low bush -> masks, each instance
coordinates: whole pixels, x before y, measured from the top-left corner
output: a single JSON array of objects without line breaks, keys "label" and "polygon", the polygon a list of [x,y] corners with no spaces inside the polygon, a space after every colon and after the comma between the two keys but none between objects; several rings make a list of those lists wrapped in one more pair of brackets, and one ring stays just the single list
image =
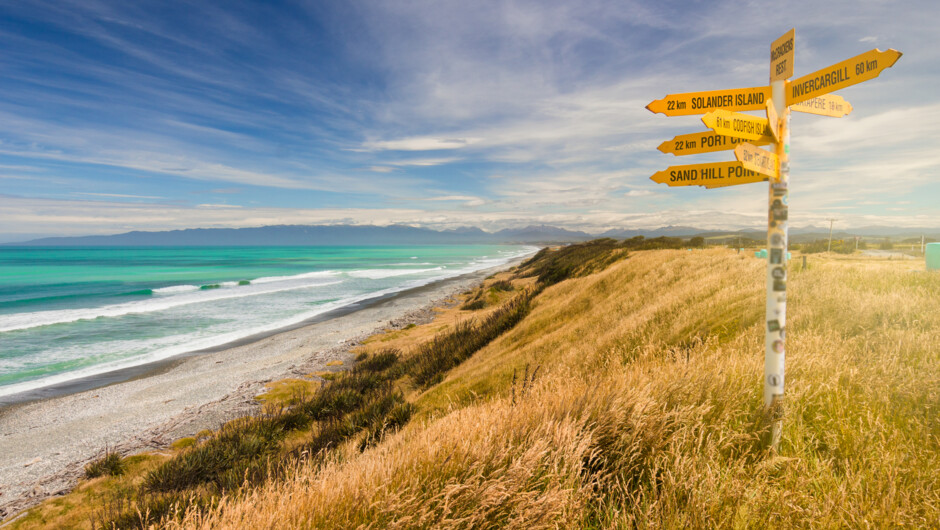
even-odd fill
[{"label": "low bush", "polygon": [[471,311],[483,309],[487,303],[481,298],[476,298],[465,303],[461,306],[461,310],[466,310]]},{"label": "low bush", "polygon": [[510,292],[514,290],[514,287],[510,281],[506,280],[501,280],[490,284],[489,289],[499,292]]},{"label": "low bush", "polygon": [[555,250],[543,249],[530,259],[521,265],[517,276],[522,277],[536,276],[540,284],[547,286],[555,284],[569,278],[583,276],[603,270],[615,262],[628,257],[625,245],[609,238],[605,238],[584,243],[568,245]]},{"label": "low bush", "polygon": [[431,340],[421,345],[418,351],[408,362],[407,372],[411,374],[419,386],[430,386],[441,380],[445,372],[458,365],[502,333],[512,327],[528,314],[531,307],[531,301],[537,291],[525,291],[490,314],[479,326],[472,321],[456,323],[453,329],[436,336]]},{"label": "low bush", "polygon": [[85,478],[95,478],[101,476],[117,476],[122,475],[125,471],[125,466],[123,460],[119,454],[107,448],[103,457],[86,465],[84,469]]}]

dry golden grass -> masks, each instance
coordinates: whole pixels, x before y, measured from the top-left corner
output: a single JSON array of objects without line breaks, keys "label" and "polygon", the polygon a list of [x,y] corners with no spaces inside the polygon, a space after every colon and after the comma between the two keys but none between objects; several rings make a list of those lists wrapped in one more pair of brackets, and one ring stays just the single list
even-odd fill
[{"label": "dry golden grass", "polygon": [[268,405],[279,405],[288,406],[293,405],[304,396],[312,394],[322,387],[321,381],[306,379],[291,378],[267,383],[265,386],[265,392],[255,397],[256,400]]},{"label": "dry golden grass", "polygon": [[127,469],[122,476],[104,476],[84,481],[67,495],[50,499],[33,508],[10,524],[10,528],[18,530],[37,529],[93,528],[93,524],[101,519],[102,512],[123,502],[130,492],[135,491],[139,485],[142,476],[170,458],[173,449],[168,452],[148,453],[127,457],[123,461]]},{"label": "dry golden grass", "polygon": [[[512,298],[518,292],[492,292],[490,286],[497,282],[511,279],[511,272],[500,272],[486,279],[481,286],[467,294],[459,295],[452,303],[436,308],[433,321],[427,324],[406,327],[398,330],[391,330],[371,336],[360,346],[354,349],[352,353],[360,353],[372,354],[389,348],[402,350],[407,357],[421,344],[430,340],[443,331],[450,329],[456,324],[473,320],[482,321],[502,304]],[[477,291],[487,298],[487,306],[479,310],[470,311],[461,309],[462,302],[477,295]],[[511,281],[517,291],[527,288],[534,288],[535,278],[524,278]]]},{"label": "dry golden grass", "polygon": [[[714,250],[637,252],[603,272],[554,285],[539,296],[530,315],[417,398],[424,417],[363,454],[348,445],[323,465],[299,466],[292,480],[268,484],[237,499],[224,499],[216,511],[190,514],[173,528],[284,528],[677,527],[938,527],[940,519],[940,274],[924,273],[922,263],[813,257],[806,272],[794,261],[790,275],[785,429],[778,453],[762,447],[762,402],[764,263],[747,255]],[[527,366],[540,368],[535,382],[524,388],[512,381]]]}]

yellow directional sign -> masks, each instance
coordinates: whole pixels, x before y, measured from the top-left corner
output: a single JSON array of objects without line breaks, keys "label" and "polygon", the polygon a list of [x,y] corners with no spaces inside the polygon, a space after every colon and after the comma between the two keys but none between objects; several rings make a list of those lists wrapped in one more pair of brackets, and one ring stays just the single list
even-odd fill
[{"label": "yellow directional sign", "polygon": [[730,112],[721,108],[703,115],[702,120],[705,125],[719,134],[749,140],[757,140],[763,137],[773,135],[768,127],[768,119],[756,116]]},{"label": "yellow directional sign", "polygon": [[885,51],[874,49],[826,68],[799,78],[787,84],[787,102],[788,106],[850,86],[876,77],[886,68],[893,66],[903,53],[893,49]]},{"label": "yellow directional sign", "polygon": [[768,100],[766,103],[766,110],[768,123],[768,127],[774,139],[778,142],[780,141],[780,121],[772,100]]},{"label": "yellow directional sign", "polygon": [[[670,140],[664,142],[657,147],[662,153],[671,153],[677,156],[689,155],[731,150],[737,145],[748,140],[721,135],[713,131],[702,131],[704,132],[679,135]],[[772,137],[766,136],[756,140],[750,142],[757,145],[766,145],[775,141]]]},{"label": "yellow directional sign", "polygon": [[797,103],[790,106],[790,110],[806,113],[835,117],[842,117],[850,113],[853,109],[852,105],[842,97],[834,94],[826,94]]},{"label": "yellow directional sign", "polygon": [[696,185],[710,188],[764,181],[769,180],[765,176],[744,168],[740,162],[734,161],[698,164],[688,165],[672,166],[651,176],[651,180],[661,184],[665,183],[671,187]]},{"label": "yellow directional sign", "polygon": [[748,143],[738,144],[734,151],[736,157],[745,169],[756,172],[779,181],[779,160],[776,154],[770,152]]},{"label": "yellow directional sign", "polygon": [[757,110],[763,109],[764,103],[770,96],[770,86],[765,86],[757,87],[699,92],[676,94],[671,94],[662,99],[651,102],[646,108],[654,113],[662,113],[668,116],[673,116],[703,114],[713,110],[721,108],[734,111]]},{"label": "yellow directional sign", "polygon": [[746,177],[720,181],[716,181],[703,186],[707,189],[747,184],[761,182],[766,182],[770,179],[768,177],[760,174],[754,173],[753,175]]},{"label": "yellow directional sign", "polygon": [[793,75],[794,41],[795,33],[795,29],[790,30],[771,44],[770,81],[785,80]]}]

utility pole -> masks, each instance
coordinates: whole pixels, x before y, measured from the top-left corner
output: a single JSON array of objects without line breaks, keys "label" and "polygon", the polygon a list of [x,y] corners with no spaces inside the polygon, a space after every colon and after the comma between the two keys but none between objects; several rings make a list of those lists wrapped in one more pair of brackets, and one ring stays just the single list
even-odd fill
[{"label": "utility pole", "polygon": [[838,219],[830,218],[829,241],[827,251],[827,253],[831,252],[832,231],[834,221]]}]

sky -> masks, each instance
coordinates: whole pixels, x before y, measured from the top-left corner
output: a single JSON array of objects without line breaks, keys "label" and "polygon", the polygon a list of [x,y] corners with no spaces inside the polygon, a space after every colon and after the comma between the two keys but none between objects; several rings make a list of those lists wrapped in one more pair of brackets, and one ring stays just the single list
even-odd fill
[{"label": "sky", "polygon": [[668,117],[645,110],[647,103],[671,93],[767,85],[770,42],[795,27],[795,78],[875,48],[900,50],[905,55],[877,78],[839,91],[855,108],[844,119],[792,113],[790,226],[827,226],[831,217],[841,229],[879,226],[940,228],[940,5],[933,1],[485,1],[169,1],[0,1],[0,243],[46,236],[108,234],[130,231],[299,224],[404,224],[442,229],[473,225],[488,230],[544,223],[596,233],[613,228],[651,228],[680,225],[712,230],[766,227],[768,185],[761,183],[709,190],[698,187],[672,188],[651,182],[650,175],[671,165],[734,159],[732,151],[678,158],[655,149],[675,135],[706,130],[699,116]]}]

